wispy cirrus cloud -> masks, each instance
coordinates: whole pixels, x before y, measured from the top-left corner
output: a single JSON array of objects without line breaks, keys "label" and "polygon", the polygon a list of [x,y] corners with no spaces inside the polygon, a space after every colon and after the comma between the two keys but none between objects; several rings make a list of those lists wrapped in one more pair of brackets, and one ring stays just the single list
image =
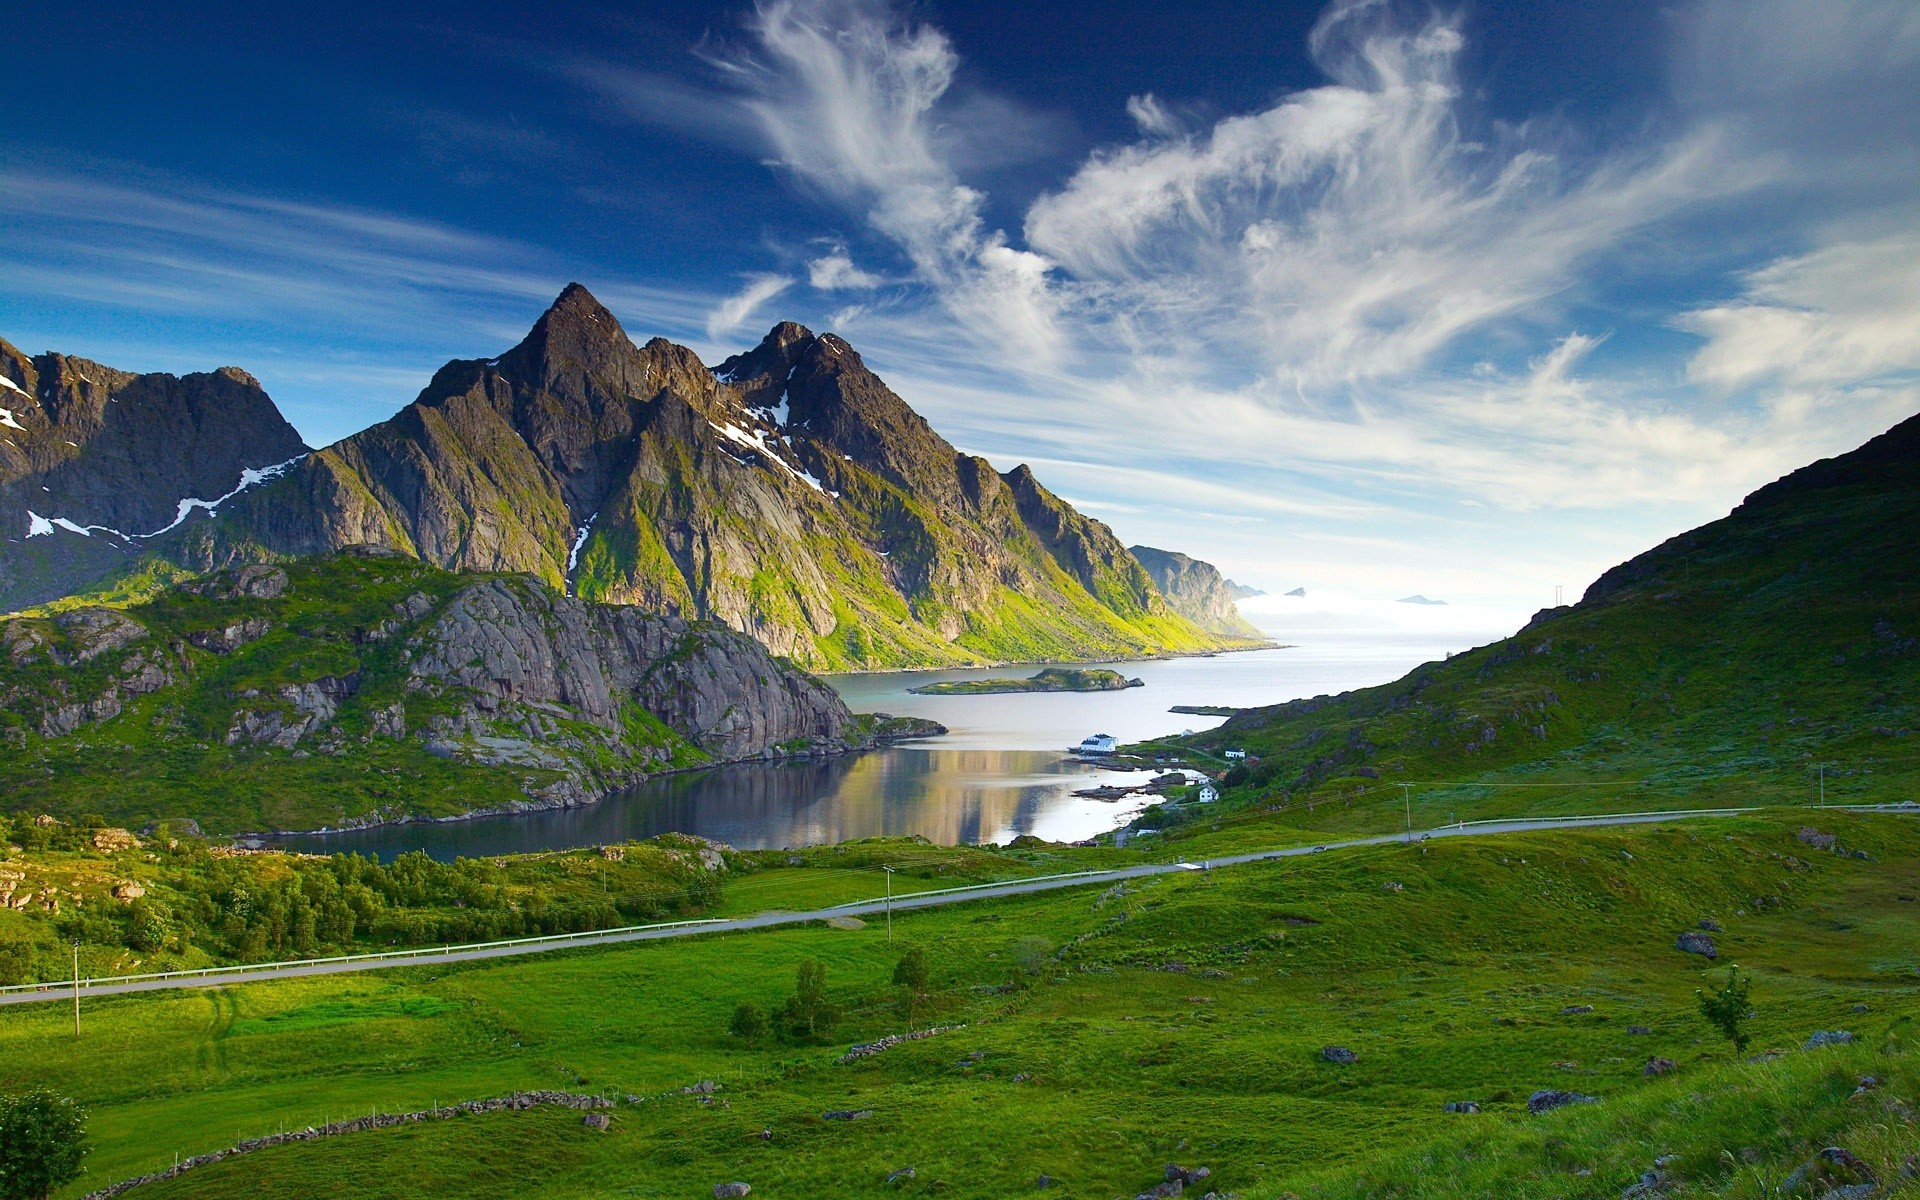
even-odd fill
[{"label": "wispy cirrus cloud", "polygon": [[760,308],[792,286],[794,281],[788,277],[771,274],[759,274],[750,277],[741,290],[721,301],[708,316],[705,325],[708,337],[716,340],[736,331]]}]

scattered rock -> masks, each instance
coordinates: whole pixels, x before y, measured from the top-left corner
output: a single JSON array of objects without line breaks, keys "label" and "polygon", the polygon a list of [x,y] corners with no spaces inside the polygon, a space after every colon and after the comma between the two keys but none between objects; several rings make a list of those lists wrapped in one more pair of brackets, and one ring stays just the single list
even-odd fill
[{"label": "scattered rock", "polygon": [[1709,932],[1722,932],[1724,927],[1716,920],[1710,917],[1701,919],[1698,923],[1698,926],[1701,930]]},{"label": "scattered rock", "polygon": [[1653,1032],[1651,1028],[1643,1025],[1628,1025],[1627,1032],[1631,1035],[1642,1036],[1649,1035]]},{"label": "scattered rock", "polygon": [[1815,1032],[1804,1044],[1803,1049],[1809,1051],[1831,1045],[1841,1045],[1848,1044],[1854,1041],[1854,1035],[1847,1031],[1828,1031],[1824,1030]]},{"label": "scattered rock", "polygon": [[1036,1177],[1034,1185],[1035,1189],[1047,1189],[1055,1186],[1056,1182],[1052,1177],[1044,1173]]},{"label": "scattered rock", "polygon": [[867,1119],[873,1115],[872,1110],[830,1110],[822,1113],[822,1120],[837,1120],[850,1121]]},{"label": "scattered rock", "polygon": [[1320,1055],[1324,1061],[1340,1065],[1351,1065],[1357,1061],[1357,1055],[1352,1051],[1344,1047],[1330,1045],[1322,1048]]},{"label": "scattered rock", "polygon": [[1543,1089],[1531,1094],[1528,1100],[1528,1110],[1530,1114],[1536,1115],[1569,1105],[1593,1103],[1598,1102],[1598,1097],[1570,1091]]},{"label": "scattered rock", "polygon": [[1866,1013],[1870,1011],[1870,1007],[1866,1004],[1862,1003],[1853,1005],[1851,1010],[1855,1013]]},{"label": "scattered rock", "polygon": [[1644,1070],[1644,1075],[1650,1077],[1662,1076],[1677,1069],[1677,1065],[1674,1060],[1657,1056],[1648,1058]]},{"label": "scattered rock", "polygon": [[1206,1167],[1185,1168],[1177,1164],[1170,1163],[1165,1166],[1165,1177],[1167,1182],[1184,1185],[1191,1185],[1211,1176],[1211,1170]]},{"label": "scattered rock", "polygon": [[711,1095],[721,1090],[722,1085],[712,1080],[701,1080],[695,1084],[683,1087],[679,1090],[682,1094],[705,1095]]},{"label": "scattered rock", "polygon": [[1443,1104],[1443,1111],[1450,1113],[1467,1114],[1480,1112],[1480,1104],[1475,1101],[1456,1101]]},{"label": "scattered rock", "polygon": [[897,1186],[907,1181],[913,1180],[917,1175],[916,1169],[910,1165],[890,1172],[884,1182],[889,1186]]},{"label": "scattered rock", "polygon": [[1403,884],[1396,882],[1387,882],[1382,884],[1382,889],[1386,891],[1398,893],[1404,890]]},{"label": "scattered rock", "polygon": [[1837,835],[1830,833],[1825,833],[1811,827],[1802,827],[1797,833],[1798,840],[1804,844],[1817,849],[1830,850],[1837,844]]},{"label": "scattered rock", "polygon": [[715,1185],[711,1193],[716,1200],[738,1200],[751,1194],[751,1186],[744,1182],[730,1182]]},{"label": "scattered rock", "polygon": [[1865,1186],[1868,1193],[1840,1193],[1844,1195],[1868,1194],[1877,1181],[1875,1174],[1865,1162],[1843,1147],[1829,1146],[1792,1172],[1778,1190],[1789,1194],[1816,1188],[1831,1196],[1836,1190]]},{"label": "scattered rock", "polygon": [[611,1124],[611,1118],[603,1113],[588,1113],[582,1119],[583,1125],[588,1128],[604,1130],[609,1129]]},{"label": "scattered rock", "polygon": [[1717,948],[1711,936],[1704,932],[1696,931],[1688,931],[1680,934],[1676,941],[1676,948],[1684,952],[1701,955],[1710,959],[1716,959],[1718,955]]},{"label": "scattered rock", "polygon": [[1591,1014],[1594,1010],[1593,1005],[1571,1005],[1560,1010],[1560,1015],[1578,1015]]},{"label": "scattered rock", "polygon": [[826,923],[832,928],[839,930],[853,931],[866,928],[866,922],[856,917],[842,915],[829,918]]}]

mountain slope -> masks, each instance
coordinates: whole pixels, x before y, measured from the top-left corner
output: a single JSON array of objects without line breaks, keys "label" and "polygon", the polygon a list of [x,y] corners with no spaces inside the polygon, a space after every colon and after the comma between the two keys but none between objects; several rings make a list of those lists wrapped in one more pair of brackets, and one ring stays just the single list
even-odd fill
[{"label": "mountain slope", "polygon": [[252,377],[235,368],[179,377],[163,374],[135,375],[55,352],[32,358],[0,339],[0,537],[0,610],[63,596],[124,566],[151,547],[155,535],[306,452],[303,442]]},{"label": "mountain slope", "polygon": [[1174,611],[1107,527],[1076,512],[1022,467],[1000,475],[985,460],[959,453],[878,378],[843,340],[783,323],[754,350],[709,371],[689,350],[658,339],[638,347],[586,289],[572,284],[520,344],[496,359],[449,362],[400,415],[323,450],[154,543],[155,554],[196,570],[366,544],[386,546],[454,570],[524,572],[578,596],[698,619],[717,619],[810,668],[865,668],[1013,660],[1111,658],[1224,645]]},{"label": "mountain slope", "polygon": [[[1822,768],[1828,798],[1902,799],[1920,764],[1920,538],[1920,416],[1849,454],[1815,463],[1757,491],[1728,516],[1671,540],[1603,574],[1577,605],[1544,611],[1514,637],[1420,668],[1391,685],[1242,712],[1193,742],[1204,749],[1244,748],[1260,762],[1228,772],[1232,797],[1317,801],[1316,824],[1378,804],[1357,799],[1401,780],[1417,784],[1413,800],[1483,814],[1632,805],[1646,800],[1753,804],[1771,796],[1796,802],[1817,797]],[[1435,791],[1433,782],[1488,785]],[[1588,790],[1612,781],[1634,789]]]},{"label": "mountain slope", "polygon": [[79,608],[0,622],[0,788],[6,810],[104,815],[129,824],[190,817],[211,831],[332,826],[371,820],[577,804],[658,770],[703,763],[799,753],[831,753],[872,743],[873,721],[852,716],[830,686],[774,660],[758,643],[723,627],[567,598],[525,575],[455,575],[389,551],[364,548],[346,554],[224,571],[127,609]]},{"label": "mountain slope", "polygon": [[1180,553],[1137,545],[1129,548],[1176,611],[1207,631],[1226,637],[1265,640],[1265,635],[1239,613],[1236,602],[1242,592],[1252,595],[1262,594],[1250,589],[1241,589],[1224,578],[1213,565]]}]

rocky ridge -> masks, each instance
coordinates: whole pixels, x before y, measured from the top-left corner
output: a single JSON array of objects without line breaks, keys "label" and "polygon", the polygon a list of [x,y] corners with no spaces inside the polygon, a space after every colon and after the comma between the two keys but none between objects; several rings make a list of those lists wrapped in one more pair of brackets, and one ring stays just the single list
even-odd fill
[{"label": "rocky ridge", "polygon": [[694,619],[720,621],[807,667],[848,669],[1009,661],[1108,659],[1224,645],[1174,611],[1111,531],[1051,494],[1024,465],[1004,474],[946,442],[838,337],[782,323],[755,348],[710,370],[688,349],[657,338],[637,346],[605,308],[578,284],[569,286],[520,344],[495,358],[451,361],[396,417],[312,454],[147,545],[155,556],[194,571],[366,544],[384,546],[451,570],[531,574],[559,592]]},{"label": "rocky ridge", "polygon": [[241,489],[256,485],[308,451],[254,377],[233,367],[181,377],[161,373],[133,374],[56,352],[31,357],[0,339],[0,538],[0,607],[12,608],[57,598],[121,569],[149,549],[157,536]]},{"label": "rocky ridge", "polygon": [[1264,641],[1265,634],[1241,615],[1236,604],[1237,599],[1265,594],[1253,589],[1242,588],[1228,580],[1211,564],[1180,553],[1139,545],[1129,548],[1174,610],[1208,632],[1224,637]]}]

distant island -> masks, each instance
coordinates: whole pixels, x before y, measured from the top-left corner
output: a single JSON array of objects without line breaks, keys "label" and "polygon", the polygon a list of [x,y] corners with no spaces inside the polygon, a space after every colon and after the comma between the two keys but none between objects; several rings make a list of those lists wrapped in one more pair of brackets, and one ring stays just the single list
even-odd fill
[{"label": "distant island", "polygon": [[1170,707],[1168,711],[1175,714],[1230,717],[1238,713],[1240,709],[1230,706],[1206,705],[1175,705]]},{"label": "distant island", "polygon": [[1129,679],[1114,671],[1105,669],[1045,668],[1025,679],[997,678],[940,682],[909,689],[912,694],[933,695],[972,695],[1027,692],[1087,692],[1112,691],[1144,686],[1144,681],[1138,678]]},{"label": "distant island", "polygon": [[1444,606],[1448,603],[1443,600],[1431,599],[1421,595],[1417,594],[1407,597],[1401,598],[1398,603],[1431,606]]}]

